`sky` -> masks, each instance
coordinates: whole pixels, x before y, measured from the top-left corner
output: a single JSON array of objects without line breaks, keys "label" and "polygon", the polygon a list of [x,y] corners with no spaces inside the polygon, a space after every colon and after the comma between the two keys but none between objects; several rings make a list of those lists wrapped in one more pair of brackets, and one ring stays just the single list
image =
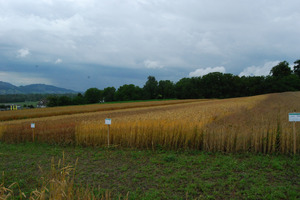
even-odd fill
[{"label": "sky", "polygon": [[0,81],[5,81],[18,86],[38,83],[54,85],[77,91],[83,91],[94,86],[100,89],[113,86],[117,88],[125,84],[132,84],[143,87],[149,76],[154,76],[158,80],[169,80],[176,82],[185,77],[202,76],[208,73],[217,71],[242,76],[253,76],[268,75],[272,67],[283,61],[289,62],[292,69],[294,61],[300,59],[300,0],[294,0],[139,0],[0,0]]}]

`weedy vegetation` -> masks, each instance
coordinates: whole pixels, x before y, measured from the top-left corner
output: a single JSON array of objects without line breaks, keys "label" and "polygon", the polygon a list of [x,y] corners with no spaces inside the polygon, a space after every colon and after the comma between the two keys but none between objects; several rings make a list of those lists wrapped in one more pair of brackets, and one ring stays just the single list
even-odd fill
[{"label": "weedy vegetation", "polygon": [[299,155],[294,156],[245,153],[234,154],[212,153],[195,150],[189,151],[144,150],[113,148],[86,147],[53,145],[32,143],[12,144],[0,143],[0,170],[5,170],[4,176],[0,175],[1,182],[0,199],[101,199],[299,199],[300,161]]}]

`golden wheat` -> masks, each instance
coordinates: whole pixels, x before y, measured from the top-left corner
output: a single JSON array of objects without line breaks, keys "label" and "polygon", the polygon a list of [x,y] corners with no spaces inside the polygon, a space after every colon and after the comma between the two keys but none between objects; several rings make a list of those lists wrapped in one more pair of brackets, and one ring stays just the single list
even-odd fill
[{"label": "golden wheat", "polygon": [[2,111],[0,117],[0,121],[5,121],[21,119],[35,118],[66,115],[85,113],[89,113],[107,111],[120,110],[134,108],[152,107],[164,105],[173,105],[187,103],[195,101],[196,100],[170,100],[168,101],[145,101],[133,103],[123,103],[101,104],[82,105],[78,106],[67,106],[47,108],[35,109],[31,109],[11,111]]},{"label": "golden wheat", "polygon": [[[246,152],[244,151],[267,153],[279,152],[288,154],[293,152],[294,145],[293,142],[292,123],[288,122],[288,113],[294,111],[300,110],[300,92],[290,92],[286,93],[272,94],[249,97],[219,100],[183,102],[184,104],[177,103],[172,105],[157,105],[153,107],[147,107],[139,108],[132,105],[130,109],[117,108],[106,111],[58,116],[40,118],[5,122],[0,123],[0,138],[2,141],[13,142],[32,141],[33,130],[30,127],[30,123],[34,121],[36,123],[35,134],[35,141],[53,143],[62,143],[93,146],[106,146],[108,142],[108,127],[104,123],[105,118],[112,118],[109,138],[110,144],[123,147],[155,149],[157,148],[176,149],[182,148],[187,149],[198,149],[208,151],[235,152]],[[299,124],[296,124],[297,136],[297,144],[296,148],[299,152]]]}]

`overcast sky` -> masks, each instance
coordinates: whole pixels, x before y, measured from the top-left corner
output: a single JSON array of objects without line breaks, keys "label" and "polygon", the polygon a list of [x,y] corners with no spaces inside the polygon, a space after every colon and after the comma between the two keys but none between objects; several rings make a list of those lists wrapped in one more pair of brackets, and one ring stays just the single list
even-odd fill
[{"label": "overcast sky", "polygon": [[84,91],[92,86],[101,89],[110,86],[118,87],[124,84],[133,84],[143,86],[149,75],[155,76],[157,80],[170,80],[176,82],[183,77],[200,76],[216,71],[238,75],[268,75],[272,67],[285,59],[292,66],[294,61],[300,59],[300,0],[261,0],[257,1],[249,0],[0,0],[0,80],[17,85],[24,85],[36,83],[43,83],[80,91]]}]

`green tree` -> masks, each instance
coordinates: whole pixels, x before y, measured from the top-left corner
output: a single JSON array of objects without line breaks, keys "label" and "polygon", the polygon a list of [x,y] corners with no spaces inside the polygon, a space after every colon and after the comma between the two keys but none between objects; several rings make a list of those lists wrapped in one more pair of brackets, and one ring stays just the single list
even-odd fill
[{"label": "green tree", "polygon": [[271,75],[275,77],[280,77],[278,78],[291,75],[292,71],[289,66],[289,63],[286,61],[282,61],[284,62],[281,62],[277,65],[272,68],[270,72]]},{"label": "green tree", "polygon": [[158,83],[154,76],[148,76],[148,79],[143,88],[144,93],[145,95],[145,99],[156,99],[158,96]]},{"label": "green tree", "polygon": [[85,92],[84,97],[87,103],[91,104],[94,103],[99,103],[103,98],[103,91],[100,90],[96,88],[90,88]]},{"label": "green tree", "polygon": [[174,83],[169,80],[161,80],[160,82],[159,80],[158,87],[158,92],[159,96],[164,99],[173,98],[175,97],[175,87]]},{"label": "green tree", "polygon": [[224,88],[223,84],[225,84],[223,80],[224,78],[224,77],[223,73],[217,72],[213,72],[203,76],[202,79],[201,84],[204,89],[204,97],[207,98],[224,98],[223,94],[224,94],[223,90]]},{"label": "green tree", "polygon": [[266,93],[266,77],[262,76],[250,76],[246,77],[244,76],[240,78],[240,86],[238,86],[239,88],[238,96],[249,96]]},{"label": "green tree", "polygon": [[125,85],[119,87],[117,91],[115,96],[116,100],[124,101],[135,100],[140,100],[142,97],[142,89],[137,86],[136,86],[132,84],[128,84],[130,85],[125,84]]},{"label": "green tree", "polygon": [[105,102],[109,102],[114,101],[114,97],[116,90],[114,87],[108,87],[104,89],[103,93],[103,97],[105,101]]},{"label": "green tree", "polygon": [[72,105],[72,99],[70,97],[66,96],[60,96],[58,99],[58,106],[61,106]]},{"label": "green tree", "polygon": [[180,99],[192,99],[201,98],[203,97],[202,94],[203,87],[201,87],[201,81],[202,81],[201,77],[194,77],[190,78],[183,78],[178,81],[175,85],[175,89],[176,97]]},{"label": "green tree", "polygon": [[282,92],[289,91],[295,91],[300,89],[300,80],[297,75],[293,74],[291,75],[282,77],[278,79],[278,77],[268,76],[266,79],[266,89],[264,93]]},{"label": "green tree", "polygon": [[58,97],[54,96],[51,96],[47,97],[47,107],[54,107],[59,105],[58,101]]},{"label": "green tree", "polygon": [[184,78],[180,79],[175,85],[175,88],[176,98],[181,99],[189,99],[191,95],[190,96],[191,80],[190,78]]},{"label": "green tree", "polygon": [[237,76],[229,73],[225,73],[221,75],[221,82],[220,86],[221,90],[221,96],[218,98],[227,98],[240,96],[239,92],[241,91],[241,79]]},{"label": "green tree", "polygon": [[73,104],[76,105],[80,105],[85,104],[85,100],[83,95],[80,93],[78,93],[76,97],[73,98]]},{"label": "green tree", "polygon": [[294,74],[298,75],[300,78],[300,59],[294,62],[295,66],[294,64],[294,69],[293,70]]}]

